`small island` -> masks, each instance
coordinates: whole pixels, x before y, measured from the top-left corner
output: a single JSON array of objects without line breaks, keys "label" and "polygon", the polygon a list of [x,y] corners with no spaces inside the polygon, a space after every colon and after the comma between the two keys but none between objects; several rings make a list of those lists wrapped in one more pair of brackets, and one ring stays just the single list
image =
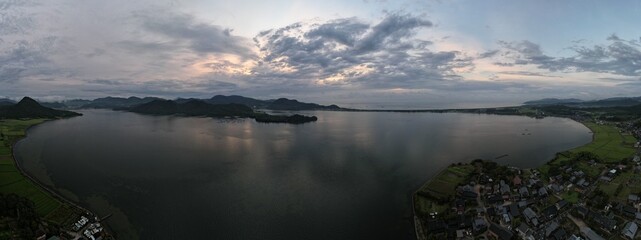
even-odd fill
[{"label": "small island", "polygon": [[307,116],[296,114],[290,116],[282,115],[257,114],[254,119],[258,122],[269,123],[281,123],[300,124],[310,122],[317,121],[317,117],[315,116]]}]

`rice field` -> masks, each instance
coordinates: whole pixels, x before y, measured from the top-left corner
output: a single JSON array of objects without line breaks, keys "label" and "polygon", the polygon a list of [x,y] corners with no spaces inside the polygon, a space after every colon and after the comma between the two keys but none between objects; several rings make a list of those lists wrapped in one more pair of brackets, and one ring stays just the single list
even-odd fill
[{"label": "rice field", "polygon": [[[59,200],[55,198],[35,184],[28,178],[21,174],[15,165],[11,155],[12,143],[25,136],[25,131],[28,127],[45,121],[44,119],[33,119],[31,120],[0,120],[0,193],[8,194],[13,193],[27,198],[35,203],[37,213],[41,216],[55,223],[61,223],[65,222],[70,218],[75,216],[68,213],[77,211],[70,211],[71,207],[67,206]],[[55,218],[50,218],[47,216],[55,216]]]}]

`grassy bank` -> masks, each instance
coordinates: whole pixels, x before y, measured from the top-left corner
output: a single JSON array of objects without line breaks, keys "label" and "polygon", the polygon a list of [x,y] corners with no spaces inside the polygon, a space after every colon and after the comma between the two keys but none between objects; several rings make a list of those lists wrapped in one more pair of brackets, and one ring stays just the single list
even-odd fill
[{"label": "grassy bank", "polygon": [[69,224],[80,215],[83,211],[65,203],[53,196],[48,192],[41,188],[26,176],[21,173],[12,157],[12,147],[17,141],[25,136],[28,127],[44,122],[47,119],[31,119],[29,120],[0,120],[0,193],[13,193],[27,198],[35,203],[36,212],[47,221],[53,223],[63,226]]},{"label": "grassy bank", "polygon": [[[607,123],[603,124],[599,124],[592,122],[581,122],[593,132],[593,140],[589,143],[579,147],[558,154],[553,160],[538,168],[544,175],[548,175],[550,169],[569,164],[574,164],[576,168],[581,170],[591,177],[595,177],[599,175],[604,168],[606,164],[615,164],[631,157],[635,152],[634,144],[638,141],[630,134],[620,132],[619,128],[612,124]],[[596,155],[593,157],[599,161],[595,164],[590,164],[589,161],[577,161],[577,159],[581,153],[590,153]]]},{"label": "grassy bank", "polygon": [[451,206],[452,198],[455,194],[456,187],[461,183],[465,181],[467,176],[469,176],[476,168],[472,165],[467,164],[463,165],[453,165],[448,167],[442,171],[432,179],[422,186],[416,193],[414,198],[415,214],[423,216],[434,212],[441,213]]}]

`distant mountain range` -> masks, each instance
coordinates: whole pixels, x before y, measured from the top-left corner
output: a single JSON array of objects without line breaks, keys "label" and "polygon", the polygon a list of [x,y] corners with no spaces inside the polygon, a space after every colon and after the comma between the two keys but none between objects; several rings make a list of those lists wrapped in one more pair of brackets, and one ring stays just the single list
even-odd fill
[{"label": "distant mountain range", "polygon": [[223,117],[227,117],[254,118],[257,122],[274,123],[289,123],[296,124],[316,121],[318,117],[312,116],[304,116],[296,114],[291,116],[281,115],[271,115],[266,113],[254,111],[254,109],[244,104],[232,103],[213,104],[200,100],[194,99],[181,101],[161,100],[156,99],[150,102],[137,105],[127,108],[117,108],[117,110],[121,110],[150,115],[169,115],[192,116]]},{"label": "distant mountain range", "polygon": [[[282,98],[271,100],[262,100],[246,97],[234,95],[229,96],[217,95],[209,99],[183,98],[176,99],[174,102],[180,104],[196,100],[215,105],[228,104],[238,104],[246,106],[252,109],[281,110],[341,110],[343,109],[335,105],[326,106],[313,103],[305,103],[292,99]],[[80,99],[57,102],[44,102],[43,105],[48,107],[60,109],[75,109],[88,108],[111,109],[118,109],[129,108],[159,100],[169,101],[165,99],[152,97],[141,98],[137,97],[122,98],[120,97],[106,97],[93,100],[84,100]]]},{"label": "distant mountain range", "polygon": [[14,103],[16,102],[10,99],[3,98],[1,99],[0,100],[0,107],[10,105],[16,104]]},{"label": "distant mountain range", "polygon": [[555,105],[559,105],[572,107],[587,108],[619,107],[624,107],[633,106],[641,104],[641,97],[617,97],[615,98],[609,98],[605,99],[597,100],[586,101],[578,99],[566,99],[548,98],[537,100],[524,102],[523,105],[540,106]]},{"label": "distant mountain range", "polygon": [[57,110],[40,105],[37,101],[28,97],[24,97],[22,100],[17,103],[12,103],[5,101],[3,101],[9,103],[7,104],[0,105],[0,119],[6,119],[29,118],[62,118],[67,117],[80,116],[81,114],[69,111]]},{"label": "distant mountain range", "polygon": [[234,117],[251,117],[255,115],[253,109],[245,105],[232,103],[226,104],[210,104],[200,100],[191,100],[184,102],[180,102],[169,100],[154,100],[150,102],[137,105],[123,110],[144,114],[157,115],[175,115],[198,116],[221,117],[233,116]]}]

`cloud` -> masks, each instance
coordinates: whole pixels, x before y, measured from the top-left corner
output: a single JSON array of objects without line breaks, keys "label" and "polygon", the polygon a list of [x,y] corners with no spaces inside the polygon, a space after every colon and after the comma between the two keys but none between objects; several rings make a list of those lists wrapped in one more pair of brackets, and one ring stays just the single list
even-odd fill
[{"label": "cloud", "polygon": [[431,22],[412,15],[399,13],[390,13],[377,23],[367,23],[355,18],[337,19],[318,23],[309,23],[301,22],[259,33],[254,39],[262,57],[259,65],[263,68],[257,68],[255,78],[283,78],[299,84],[303,81],[309,84],[330,85],[356,85],[364,89],[394,88],[411,86],[430,85],[432,82],[459,78],[454,69],[467,67],[471,65],[470,59],[456,51],[431,51],[428,47],[431,41],[415,38],[416,32],[432,26]]},{"label": "cloud", "polygon": [[496,72],[500,74],[515,75],[527,76],[542,77],[561,78],[563,77],[557,76],[546,74],[534,72],[524,71],[503,71],[499,72]]},{"label": "cloud", "polygon": [[[160,35],[167,43],[180,44],[185,44],[194,52],[203,54],[214,53],[233,54],[249,58],[253,56],[252,44],[250,40],[246,38],[232,35],[233,30],[216,25],[203,22],[192,15],[170,11],[152,12],[144,11],[134,13],[134,18],[138,20],[141,27],[150,33]],[[147,50],[157,48],[163,48],[164,43],[144,42],[137,43],[130,41],[129,42],[122,42],[132,48],[138,48],[142,50]]]},{"label": "cloud", "polygon": [[6,45],[5,49],[0,54],[0,82],[15,82],[24,77],[47,74],[54,72],[59,70],[50,64],[51,62],[48,56],[56,42],[56,38],[52,37],[49,37],[30,42],[23,40],[18,40]]},{"label": "cloud", "polygon": [[512,42],[508,42],[500,41],[499,44],[501,48],[497,54],[499,56],[495,64],[501,66],[528,65],[534,65],[541,69],[548,70],[554,72],[584,72],[607,73],[625,76],[641,76],[641,48],[639,41],[633,40],[627,41],[620,38],[614,34],[607,38],[608,44],[604,45],[584,46],[574,45],[570,49],[574,51],[574,56],[568,57],[554,57],[544,54],[539,45],[528,41]]},{"label": "cloud", "polygon": [[26,8],[35,5],[35,3],[31,1],[26,0],[22,1],[18,0],[6,0],[4,1],[0,1],[0,36],[14,34],[22,34],[28,31],[34,27],[34,20],[32,16],[24,10]]}]

